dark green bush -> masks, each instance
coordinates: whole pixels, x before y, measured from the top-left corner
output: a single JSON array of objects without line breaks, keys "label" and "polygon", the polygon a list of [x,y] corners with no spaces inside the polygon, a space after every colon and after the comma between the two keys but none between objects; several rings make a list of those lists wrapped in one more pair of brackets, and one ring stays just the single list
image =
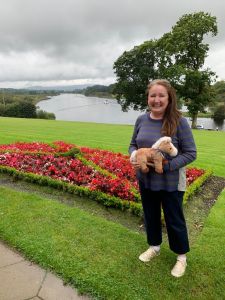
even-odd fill
[{"label": "dark green bush", "polygon": [[46,119],[55,120],[55,118],[56,118],[54,113],[50,113],[39,109],[36,111],[37,118],[40,119]]}]

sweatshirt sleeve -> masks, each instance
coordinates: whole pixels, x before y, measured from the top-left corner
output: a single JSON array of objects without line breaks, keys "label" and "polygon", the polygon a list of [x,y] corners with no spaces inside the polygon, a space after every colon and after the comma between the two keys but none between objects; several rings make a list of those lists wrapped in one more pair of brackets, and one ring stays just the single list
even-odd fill
[{"label": "sweatshirt sleeve", "polygon": [[197,156],[197,152],[195,143],[191,129],[186,119],[185,118],[181,118],[180,123],[178,126],[177,131],[178,145],[179,149],[178,154],[175,158],[171,159],[164,167],[164,171],[173,171],[185,166],[189,164],[195,160]]},{"label": "sweatshirt sleeve", "polygon": [[140,120],[140,116],[139,116],[136,121],[135,124],[132,137],[131,140],[128,151],[130,155],[135,149],[136,151],[138,148],[136,141],[136,139],[139,129]]}]

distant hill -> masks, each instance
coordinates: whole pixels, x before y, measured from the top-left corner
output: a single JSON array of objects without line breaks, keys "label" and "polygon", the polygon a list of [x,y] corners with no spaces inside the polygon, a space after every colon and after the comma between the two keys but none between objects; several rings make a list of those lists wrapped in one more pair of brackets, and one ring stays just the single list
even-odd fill
[{"label": "distant hill", "polygon": [[94,96],[98,97],[115,98],[113,92],[115,84],[111,84],[107,86],[103,85],[79,84],[81,85],[60,86],[32,86],[25,88],[18,89],[8,88],[0,88],[0,93],[22,94],[44,94],[49,93],[53,94],[66,93],[76,93],[83,94],[86,96]]}]

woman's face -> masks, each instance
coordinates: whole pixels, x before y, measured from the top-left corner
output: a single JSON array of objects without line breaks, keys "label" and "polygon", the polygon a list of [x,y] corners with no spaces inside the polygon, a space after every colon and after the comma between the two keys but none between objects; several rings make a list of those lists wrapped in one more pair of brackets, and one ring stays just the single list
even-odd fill
[{"label": "woman's face", "polygon": [[169,101],[169,96],[167,90],[164,86],[158,84],[154,84],[149,90],[148,95],[148,105],[149,105],[151,112],[151,114],[154,118],[154,116],[158,118],[163,117],[166,109],[168,105]]}]

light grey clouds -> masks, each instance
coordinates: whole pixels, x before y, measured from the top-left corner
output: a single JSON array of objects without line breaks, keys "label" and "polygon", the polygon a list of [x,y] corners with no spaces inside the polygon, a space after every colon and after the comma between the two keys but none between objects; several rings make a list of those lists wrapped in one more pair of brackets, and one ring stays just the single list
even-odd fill
[{"label": "light grey clouds", "polygon": [[217,17],[219,33],[217,37],[207,39],[210,45],[209,55],[205,64],[218,74],[221,79],[225,79],[225,64],[223,55],[225,48],[224,40],[225,36],[225,4],[222,0],[208,1],[201,0],[197,1],[192,0],[183,2],[179,0],[162,1],[136,0],[46,0],[37,1],[31,0],[1,0],[0,21],[0,34],[1,38],[0,49],[0,86],[22,86],[40,83],[44,84],[69,83],[84,82],[109,84],[114,81],[113,64],[119,55],[146,40],[160,37],[166,32],[170,31],[172,27],[183,14],[201,11],[208,12]]}]

